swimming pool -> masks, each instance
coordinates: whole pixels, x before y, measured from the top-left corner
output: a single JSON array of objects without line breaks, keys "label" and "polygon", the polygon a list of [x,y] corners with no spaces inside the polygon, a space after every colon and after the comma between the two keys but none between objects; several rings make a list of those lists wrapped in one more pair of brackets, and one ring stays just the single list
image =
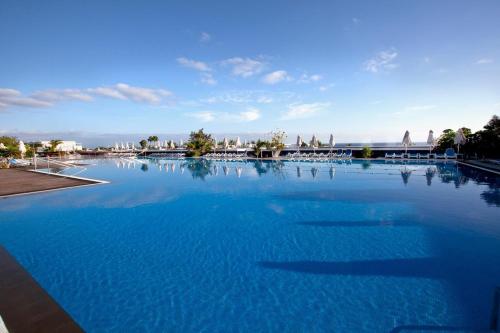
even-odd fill
[{"label": "swimming pool", "polygon": [[392,161],[312,162],[211,161],[210,160],[91,160],[87,170],[80,176],[110,180],[108,184],[0,200],[0,241],[36,279],[87,332],[181,331],[186,332],[256,331],[295,332],[398,332],[403,326],[488,327],[494,287],[500,285],[500,198],[499,177],[453,163],[397,163]]}]

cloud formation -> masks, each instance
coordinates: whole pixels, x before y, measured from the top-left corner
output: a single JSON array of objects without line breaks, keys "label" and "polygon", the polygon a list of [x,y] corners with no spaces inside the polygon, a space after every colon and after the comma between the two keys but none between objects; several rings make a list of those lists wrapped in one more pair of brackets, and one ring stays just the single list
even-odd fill
[{"label": "cloud formation", "polygon": [[375,57],[366,61],[363,65],[364,70],[373,73],[377,73],[383,71],[388,71],[398,67],[399,65],[394,62],[398,56],[398,52],[393,49],[389,49],[391,50],[382,51],[378,53]]},{"label": "cloud formation", "polygon": [[435,105],[415,105],[413,106],[409,106],[407,107],[403,110],[394,112],[393,115],[397,116],[414,114],[417,113],[427,112],[435,109],[438,107]]},{"label": "cloud formation", "polygon": [[323,79],[323,78],[321,75],[317,74],[310,75],[306,73],[305,73],[301,75],[301,77],[296,81],[299,83],[308,83],[317,82]]},{"label": "cloud formation", "polygon": [[12,107],[39,108],[44,108],[51,107],[58,103],[66,101],[93,102],[96,97],[105,97],[114,99],[125,100],[154,105],[160,104],[173,97],[173,93],[165,89],[155,89],[133,86],[123,83],[119,83],[112,86],[105,86],[93,88],[81,89],[51,89],[36,91],[30,95],[24,95],[18,90],[6,88],[0,88],[0,108],[5,109]]},{"label": "cloud formation", "polygon": [[259,109],[250,107],[244,111],[237,113],[220,112],[212,111],[206,111],[194,112],[186,114],[188,116],[196,119],[202,122],[211,122],[216,120],[223,122],[251,122],[256,120],[261,117],[261,113]]},{"label": "cloud formation", "polygon": [[207,42],[211,41],[212,37],[209,33],[205,32],[201,32],[199,41],[203,43],[209,43]]},{"label": "cloud formation", "polygon": [[292,79],[285,70],[279,70],[270,73],[264,76],[262,80],[265,84],[273,85],[283,81],[291,81]]},{"label": "cloud formation", "polygon": [[259,109],[251,107],[244,111],[245,112],[240,112],[239,117],[240,117],[242,121],[254,121],[260,118],[261,117],[261,113]]},{"label": "cloud formation", "polygon": [[294,93],[285,91],[277,92],[268,91],[264,90],[233,90],[229,91],[223,92],[222,93],[205,98],[199,100],[198,102],[211,105],[220,103],[222,104],[226,103],[231,104],[268,104],[276,102],[289,102],[295,95]]},{"label": "cloud formation", "polygon": [[231,73],[235,76],[239,76],[245,78],[247,78],[260,73],[265,67],[265,63],[261,61],[256,59],[236,57],[234,57],[222,61],[221,64],[224,66],[228,66],[232,67]]},{"label": "cloud formation", "polygon": [[480,65],[493,63],[494,62],[493,59],[487,58],[483,58],[478,60],[477,59],[476,64]]},{"label": "cloud formation", "polygon": [[212,74],[204,72],[205,73],[201,73],[201,77],[200,81],[205,84],[210,85],[215,85],[217,84],[217,80],[215,80]]},{"label": "cloud formation", "polygon": [[89,92],[105,97],[118,99],[125,100],[129,100],[134,101],[139,103],[156,104],[160,104],[163,100],[165,98],[173,96],[172,92],[164,89],[154,89],[139,87],[132,86],[123,83],[119,83],[115,85],[110,87],[101,87],[88,89]]},{"label": "cloud formation", "polygon": [[190,59],[184,57],[180,57],[176,59],[179,64],[184,67],[190,68],[198,71],[207,72],[211,71],[211,68],[205,63],[201,61],[198,61]]},{"label": "cloud formation", "polygon": [[288,110],[282,115],[281,120],[291,120],[309,118],[326,109],[332,104],[330,103],[307,103],[301,104],[296,103],[288,105]]}]

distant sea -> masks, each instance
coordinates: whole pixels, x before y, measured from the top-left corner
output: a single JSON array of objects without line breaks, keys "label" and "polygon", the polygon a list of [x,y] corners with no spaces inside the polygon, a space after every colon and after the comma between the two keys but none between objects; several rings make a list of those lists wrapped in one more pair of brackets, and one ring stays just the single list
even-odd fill
[{"label": "distant sea", "polygon": [[[177,142],[182,139],[185,143],[189,137],[189,133],[181,134],[170,134],[166,133],[160,134],[153,133],[147,134],[140,133],[130,134],[102,134],[75,132],[61,132],[47,133],[25,132],[0,132],[0,136],[5,135],[14,136],[25,142],[30,142],[44,140],[51,140],[55,139],[66,140],[72,140],[83,144],[85,148],[107,147],[114,146],[115,143],[133,143],[137,145],[140,140],[145,139],[151,135],[157,135],[162,143],[166,140],[173,140]],[[212,135],[220,142],[226,137],[229,139],[235,139],[239,136],[243,144],[245,140],[249,142],[259,139],[270,139],[269,133],[217,133]],[[388,146],[401,145],[401,141],[387,142],[352,142],[341,140],[336,143],[336,147],[357,146],[361,146],[365,145],[372,146]],[[286,141],[287,145],[296,143],[297,134],[289,134]],[[320,134],[316,136],[323,144],[327,144],[329,139],[329,134]],[[302,135],[302,140],[308,143],[312,139],[312,134],[307,135]],[[418,145],[426,143],[420,142],[414,142]]]}]

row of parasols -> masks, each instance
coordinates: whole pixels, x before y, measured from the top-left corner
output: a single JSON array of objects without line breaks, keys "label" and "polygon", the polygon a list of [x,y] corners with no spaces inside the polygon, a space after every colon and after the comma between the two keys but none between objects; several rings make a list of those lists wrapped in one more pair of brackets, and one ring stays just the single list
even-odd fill
[{"label": "row of parasols", "polygon": [[[458,153],[460,149],[460,145],[464,145],[466,142],[466,138],[464,133],[463,132],[462,128],[461,128],[457,130],[457,131],[454,138],[454,144],[458,146],[457,147]],[[412,145],[413,143],[410,137],[410,132],[407,130],[404,135],[402,142],[402,144],[405,148],[405,152],[407,152],[408,147]],[[434,137],[434,132],[430,129],[426,143],[429,145],[430,150],[436,145],[437,141]]]},{"label": "row of parasols", "polygon": [[[153,146],[155,148],[159,149],[163,148],[168,149],[174,149],[177,147],[182,147],[184,144],[183,140],[179,141],[178,145],[177,146],[173,140],[167,141],[169,140],[165,140],[163,143],[159,142],[155,142]],[[120,142],[122,143],[115,143],[114,148],[116,150],[135,150],[139,148],[134,145],[134,143],[124,142],[126,143]]]}]

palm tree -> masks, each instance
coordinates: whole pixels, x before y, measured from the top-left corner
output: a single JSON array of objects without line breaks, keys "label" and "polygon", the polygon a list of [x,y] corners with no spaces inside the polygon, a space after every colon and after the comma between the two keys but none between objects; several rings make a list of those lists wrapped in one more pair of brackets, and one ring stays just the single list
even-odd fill
[{"label": "palm tree", "polygon": [[[56,139],[52,140],[50,140],[50,146],[49,151],[52,152],[56,152],[57,146],[61,144],[62,142],[62,140]],[[60,150],[59,152],[59,157],[61,157]]]},{"label": "palm tree", "polygon": [[149,136],[147,140],[149,143],[150,141],[150,146],[151,144],[151,143],[155,143],[158,142],[159,139],[158,136],[154,135],[153,136]]},{"label": "palm tree", "polygon": [[264,149],[267,149],[270,144],[268,141],[262,141],[259,139],[255,144],[254,148],[254,152],[258,158],[260,154],[261,159],[262,158],[262,154]]}]

